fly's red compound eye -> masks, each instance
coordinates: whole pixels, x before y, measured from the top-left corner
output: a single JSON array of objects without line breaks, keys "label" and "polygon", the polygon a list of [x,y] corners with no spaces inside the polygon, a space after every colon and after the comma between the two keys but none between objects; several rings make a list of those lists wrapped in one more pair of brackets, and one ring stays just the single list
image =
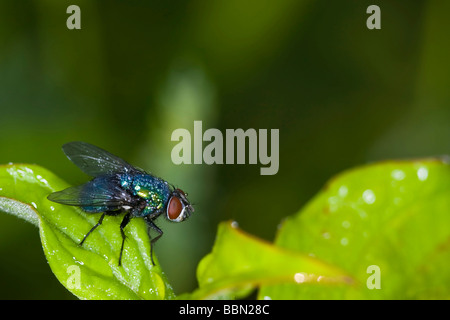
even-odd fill
[{"label": "fly's red compound eye", "polygon": [[183,211],[184,207],[179,198],[175,196],[172,196],[168,204],[167,211],[167,215],[170,220],[175,221],[180,221],[181,215]]}]

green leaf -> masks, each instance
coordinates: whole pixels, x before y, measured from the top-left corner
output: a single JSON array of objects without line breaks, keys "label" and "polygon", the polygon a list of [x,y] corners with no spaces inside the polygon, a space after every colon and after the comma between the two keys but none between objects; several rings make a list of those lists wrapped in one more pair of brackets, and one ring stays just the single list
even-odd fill
[{"label": "green leaf", "polygon": [[281,283],[318,282],[335,286],[352,283],[352,279],[340,269],[324,263],[317,259],[301,253],[276,246],[246,233],[237,228],[235,222],[224,222],[219,225],[218,233],[212,252],[201,260],[197,272],[199,287],[193,294],[181,296],[181,298],[200,299],[210,299],[243,297],[252,289],[263,284]]},{"label": "green leaf", "polygon": [[[285,248],[311,255],[344,270],[361,285],[326,288],[311,284],[293,285],[271,285],[263,286],[258,294],[260,298],[268,296],[274,299],[393,299],[450,298],[450,273],[448,266],[450,255],[450,166],[444,161],[436,159],[383,162],[354,169],[339,175],[330,181],[326,187],[297,214],[287,219],[278,234],[276,244]],[[373,270],[371,266],[379,266],[379,273]],[[372,288],[378,282],[380,289]]]},{"label": "green leaf", "polygon": [[45,255],[54,274],[65,287],[79,298],[86,299],[167,299],[174,298],[173,291],[155,258],[156,268],[150,262],[150,243],[145,222],[141,219],[133,219],[125,229],[126,238],[122,261],[122,266],[118,266],[121,238],[119,227],[122,215],[113,217],[107,216],[101,225],[88,237],[82,247],[78,245],[84,236],[99,220],[101,214],[86,214],[76,207],[60,205],[46,199],[49,193],[69,187],[66,183],[44,168],[34,165],[0,165],[0,210],[20,217],[38,226]]}]

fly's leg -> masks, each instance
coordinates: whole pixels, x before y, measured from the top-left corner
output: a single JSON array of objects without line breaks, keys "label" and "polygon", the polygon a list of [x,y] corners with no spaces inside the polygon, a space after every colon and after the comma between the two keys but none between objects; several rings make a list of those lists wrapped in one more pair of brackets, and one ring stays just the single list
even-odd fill
[{"label": "fly's leg", "polygon": [[99,220],[96,225],[94,225],[88,233],[87,233],[79,244],[81,246],[82,246],[87,237],[100,225],[101,225],[102,222],[104,218],[107,213],[108,212],[104,212],[101,216]]},{"label": "fly's leg", "polygon": [[[155,266],[155,264],[153,258],[153,247],[156,241],[163,235],[163,231],[153,223],[152,219],[147,216],[146,215],[145,219],[149,227],[159,233],[155,238],[151,239],[150,246],[151,244],[150,253],[151,261],[153,266]],[[150,236],[150,231],[149,234]]]},{"label": "fly's leg", "polygon": [[105,211],[100,218],[96,225],[94,225],[88,233],[87,233],[79,244],[81,246],[82,246],[84,242],[87,238],[97,227],[101,225],[103,220],[105,216],[105,215],[109,215],[113,216],[118,214],[122,211]]},{"label": "fly's leg", "polygon": [[131,218],[131,213],[127,213],[124,217],[120,225],[120,230],[122,238],[122,242],[120,252],[118,265],[120,266],[121,264],[122,255],[124,246],[124,242],[126,237],[124,231],[124,229],[129,222]]}]

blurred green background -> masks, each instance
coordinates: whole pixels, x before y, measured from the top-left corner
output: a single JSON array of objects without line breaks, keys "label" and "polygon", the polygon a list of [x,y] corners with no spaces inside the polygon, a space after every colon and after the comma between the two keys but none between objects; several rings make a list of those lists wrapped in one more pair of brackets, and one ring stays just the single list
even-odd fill
[{"label": "blurred green background", "polygon": [[[242,229],[268,240],[273,240],[279,221],[300,209],[332,175],[350,167],[382,159],[420,157],[447,154],[450,149],[450,23],[448,17],[450,2],[409,0],[395,1],[258,0],[188,1],[124,1],[0,0],[0,163],[34,163],[46,167],[72,184],[81,184],[89,179],[63,155],[61,145],[68,141],[83,140],[100,146],[184,189],[195,206],[196,212],[186,223],[172,224],[159,220],[165,236],[156,245],[156,253],[177,294],[196,288],[195,271],[197,263],[212,247],[218,221],[234,218]],[[172,131],[184,127],[193,133],[193,120],[203,120],[203,129],[280,129],[280,170],[275,176],[260,176],[259,165],[175,165],[171,163]],[[0,217],[0,299],[70,299],[75,298],[61,286],[50,271],[40,245],[38,230],[30,224],[2,213]],[[367,6],[377,4],[381,9],[381,31],[366,28]],[[74,3],[81,8],[81,30],[68,30],[66,8]]]}]

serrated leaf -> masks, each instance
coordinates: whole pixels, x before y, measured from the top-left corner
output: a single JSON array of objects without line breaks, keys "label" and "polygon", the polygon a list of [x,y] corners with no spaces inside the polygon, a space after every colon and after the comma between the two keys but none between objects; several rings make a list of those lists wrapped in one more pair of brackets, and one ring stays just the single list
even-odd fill
[{"label": "serrated leaf", "polygon": [[78,245],[84,236],[98,221],[100,214],[86,214],[76,207],[60,205],[47,200],[48,194],[69,187],[66,183],[44,168],[34,165],[0,165],[0,210],[20,217],[38,226],[45,255],[54,274],[67,289],[81,299],[169,299],[174,297],[173,291],[155,258],[156,267],[152,266],[150,258],[150,243],[145,222],[141,219],[133,219],[124,230],[127,236],[122,259],[122,266],[118,266],[118,261],[121,242],[119,227],[122,216],[106,217],[101,225],[88,238],[82,246]]},{"label": "serrated leaf", "polygon": [[[448,268],[448,258],[450,254],[450,166],[444,161],[437,159],[426,159],[410,161],[390,161],[378,163],[350,170],[339,175],[330,181],[325,188],[300,211],[284,222],[276,240],[277,245],[293,250],[309,254],[343,269],[362,285],[357,287],[324,288],[313,285],[303,285],[265,286],[260,290],[259,297],[269,296],[274,299],[406,299],[426,298],[448,299],[450,295],[450,272]],[[371,266],[379,267],[379,273]],[[375,285],[378,280],[379,290]]]}]

